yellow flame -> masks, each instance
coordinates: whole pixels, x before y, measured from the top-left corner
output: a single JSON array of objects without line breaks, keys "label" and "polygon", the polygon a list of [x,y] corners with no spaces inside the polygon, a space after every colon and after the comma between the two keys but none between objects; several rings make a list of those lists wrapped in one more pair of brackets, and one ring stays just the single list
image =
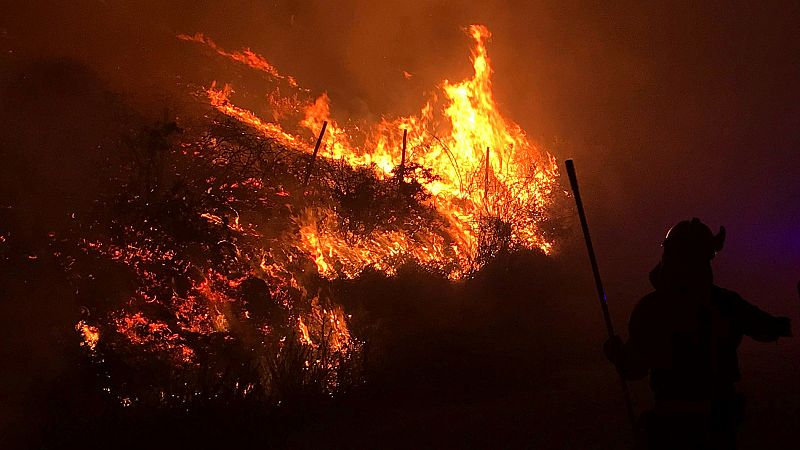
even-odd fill
[{"label": "yellow flame", "polygon": [[325,144],[319,154],[324,157],[344,161],[354,167],[375,166],[377,176],[386,180],[400,164],[401,137],[404,130],[408,132],[407,165],[414,164],[431,171],[435,179],[424,182],[424,189],[432,195],[430,202],[446,220],[445,240],[441,232],[423,231],[410,235],[400,230],[387,230],[348,240],[330,217],[336,213],[317,208],[299,213],[295,219],[301,232],[300,248],[315,259],[319,273],[324,277],[354,276],[369,265],[390,274],[397,268],[396,263],[407,256],[422,263],[450,267],[450,277],[457,278],[466,271],[477,253],[481,219],[485,217],[497,217],[512,224],[511,237],[516,244],[550,253],[554,243],[545,238],[539,226],[543,210],[550,204],[557,185],[558,169],[555,158],[532,143],[519,125],[503,117],[492,94],[492,69],[486,46],[491,34],[484,25],[473,25],[466,29],[473,41],[471,57],[474,74],[461,82],[443,81],[440,96],[434,95],[415,116],[385,119],[368,131],[365,145],[360,148],[353,145],[348,131],[332,120],[328,95],[324,93],[304,108],[305,117],[297,124],[310,132],[305,138],[287,132],[279,124],[264,121],[249,111],[232,104],[229,99],[232,89],[227,85],[221,91],[214,85],[208,90],[209,100],[218,110],[249,125],[290,148],[310,152],[310,136],[317,136],[324,120],[328,122]]}]

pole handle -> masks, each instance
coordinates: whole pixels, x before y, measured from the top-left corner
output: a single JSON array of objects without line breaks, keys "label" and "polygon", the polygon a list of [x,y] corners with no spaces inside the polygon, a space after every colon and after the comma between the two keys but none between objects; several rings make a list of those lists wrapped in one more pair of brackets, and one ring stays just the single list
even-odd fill
[{"label": "pole handle", "polygon": [[607,304],[606,296],[602,282],[596,257],[593,246],[586,216],[581,196],[575,168],[573,160],[569,159],[565,161],[566,168],[575,201],[588,254],[595,282],[595,286],[600,304],[607,332],[609,337],[615,336],[615,332],[613,324]]},{"label": "pole handle", "polygon": [[[608,309],[606,297],[599,270],[595,253],[593,247],[583,204],[581,197],[575,168],[573,160],[567,159],[565,164],[571,187],[574,196],[584,238],[594,278],[595,285],[603,316],[606,328],[609,338],[613,337],[615,333],[610,313]],[[628,384],[620,371],[619,379],[622,390],[628,417],[635,434],[637,430],[636,423],[636,417]]]},{"label": "pole handle", "polygon": [[571,188],[573,192],[576,199],[580,199],[579,187],[573,159],[567,159],[565,163],[566,168]]}]

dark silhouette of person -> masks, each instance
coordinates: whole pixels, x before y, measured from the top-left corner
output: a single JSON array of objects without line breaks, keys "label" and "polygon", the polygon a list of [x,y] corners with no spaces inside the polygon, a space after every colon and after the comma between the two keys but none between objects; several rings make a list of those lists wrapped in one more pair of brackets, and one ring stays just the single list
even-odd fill
[{"label": "dark silhouette of person", "polygon": [[655,290],[641,299],[634,309],[629,322],[629,338],[626,343],[616,336],[609,339],[604,346],[606,357],[613,362],[626,380],[643,379],[649,372],[655,407],[641,417],[644,445],[649,449],[734,449],[736,432],[742,419],[743,399],[734,387],[740,376],[737,349],[744,335],[762,342],[769,342],[792,335],[789,318],[772,316],[744,300],[735,292],[715,286],[710,262],[723,247],[725,236],[724,226],[716,236],[697,218],[678,223],[670,230],[663,243],[663,255],[660,262],[650,273],[650,280]]}]

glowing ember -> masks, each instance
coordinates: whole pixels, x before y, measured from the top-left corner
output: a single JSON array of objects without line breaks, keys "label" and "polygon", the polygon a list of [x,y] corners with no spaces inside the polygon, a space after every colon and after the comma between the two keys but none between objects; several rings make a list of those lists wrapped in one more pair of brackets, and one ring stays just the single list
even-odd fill
[{"label": "glowing ember", "polygon": [[83,341],[80,345],[88,347],[91,351],[95,350],[100,338],[100,333],[97,327],[92,326],[88,324],[84,321],[79,321],[75,326],[76,331],[82,334]]}]

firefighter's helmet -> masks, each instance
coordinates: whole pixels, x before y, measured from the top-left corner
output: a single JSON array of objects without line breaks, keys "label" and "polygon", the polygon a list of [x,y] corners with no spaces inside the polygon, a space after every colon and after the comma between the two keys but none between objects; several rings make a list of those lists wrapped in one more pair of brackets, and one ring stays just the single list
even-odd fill
[{"label": "firefighter's helmet", "polygon": [[710,260],[723,248],[726,232],[724,227],[720,227],[719,231],[715,236],[712,232],[711,229],[697,218],[692,219],[679,222],[669,230],[662,244],[663,251],[682,255],[703,257]]}]

